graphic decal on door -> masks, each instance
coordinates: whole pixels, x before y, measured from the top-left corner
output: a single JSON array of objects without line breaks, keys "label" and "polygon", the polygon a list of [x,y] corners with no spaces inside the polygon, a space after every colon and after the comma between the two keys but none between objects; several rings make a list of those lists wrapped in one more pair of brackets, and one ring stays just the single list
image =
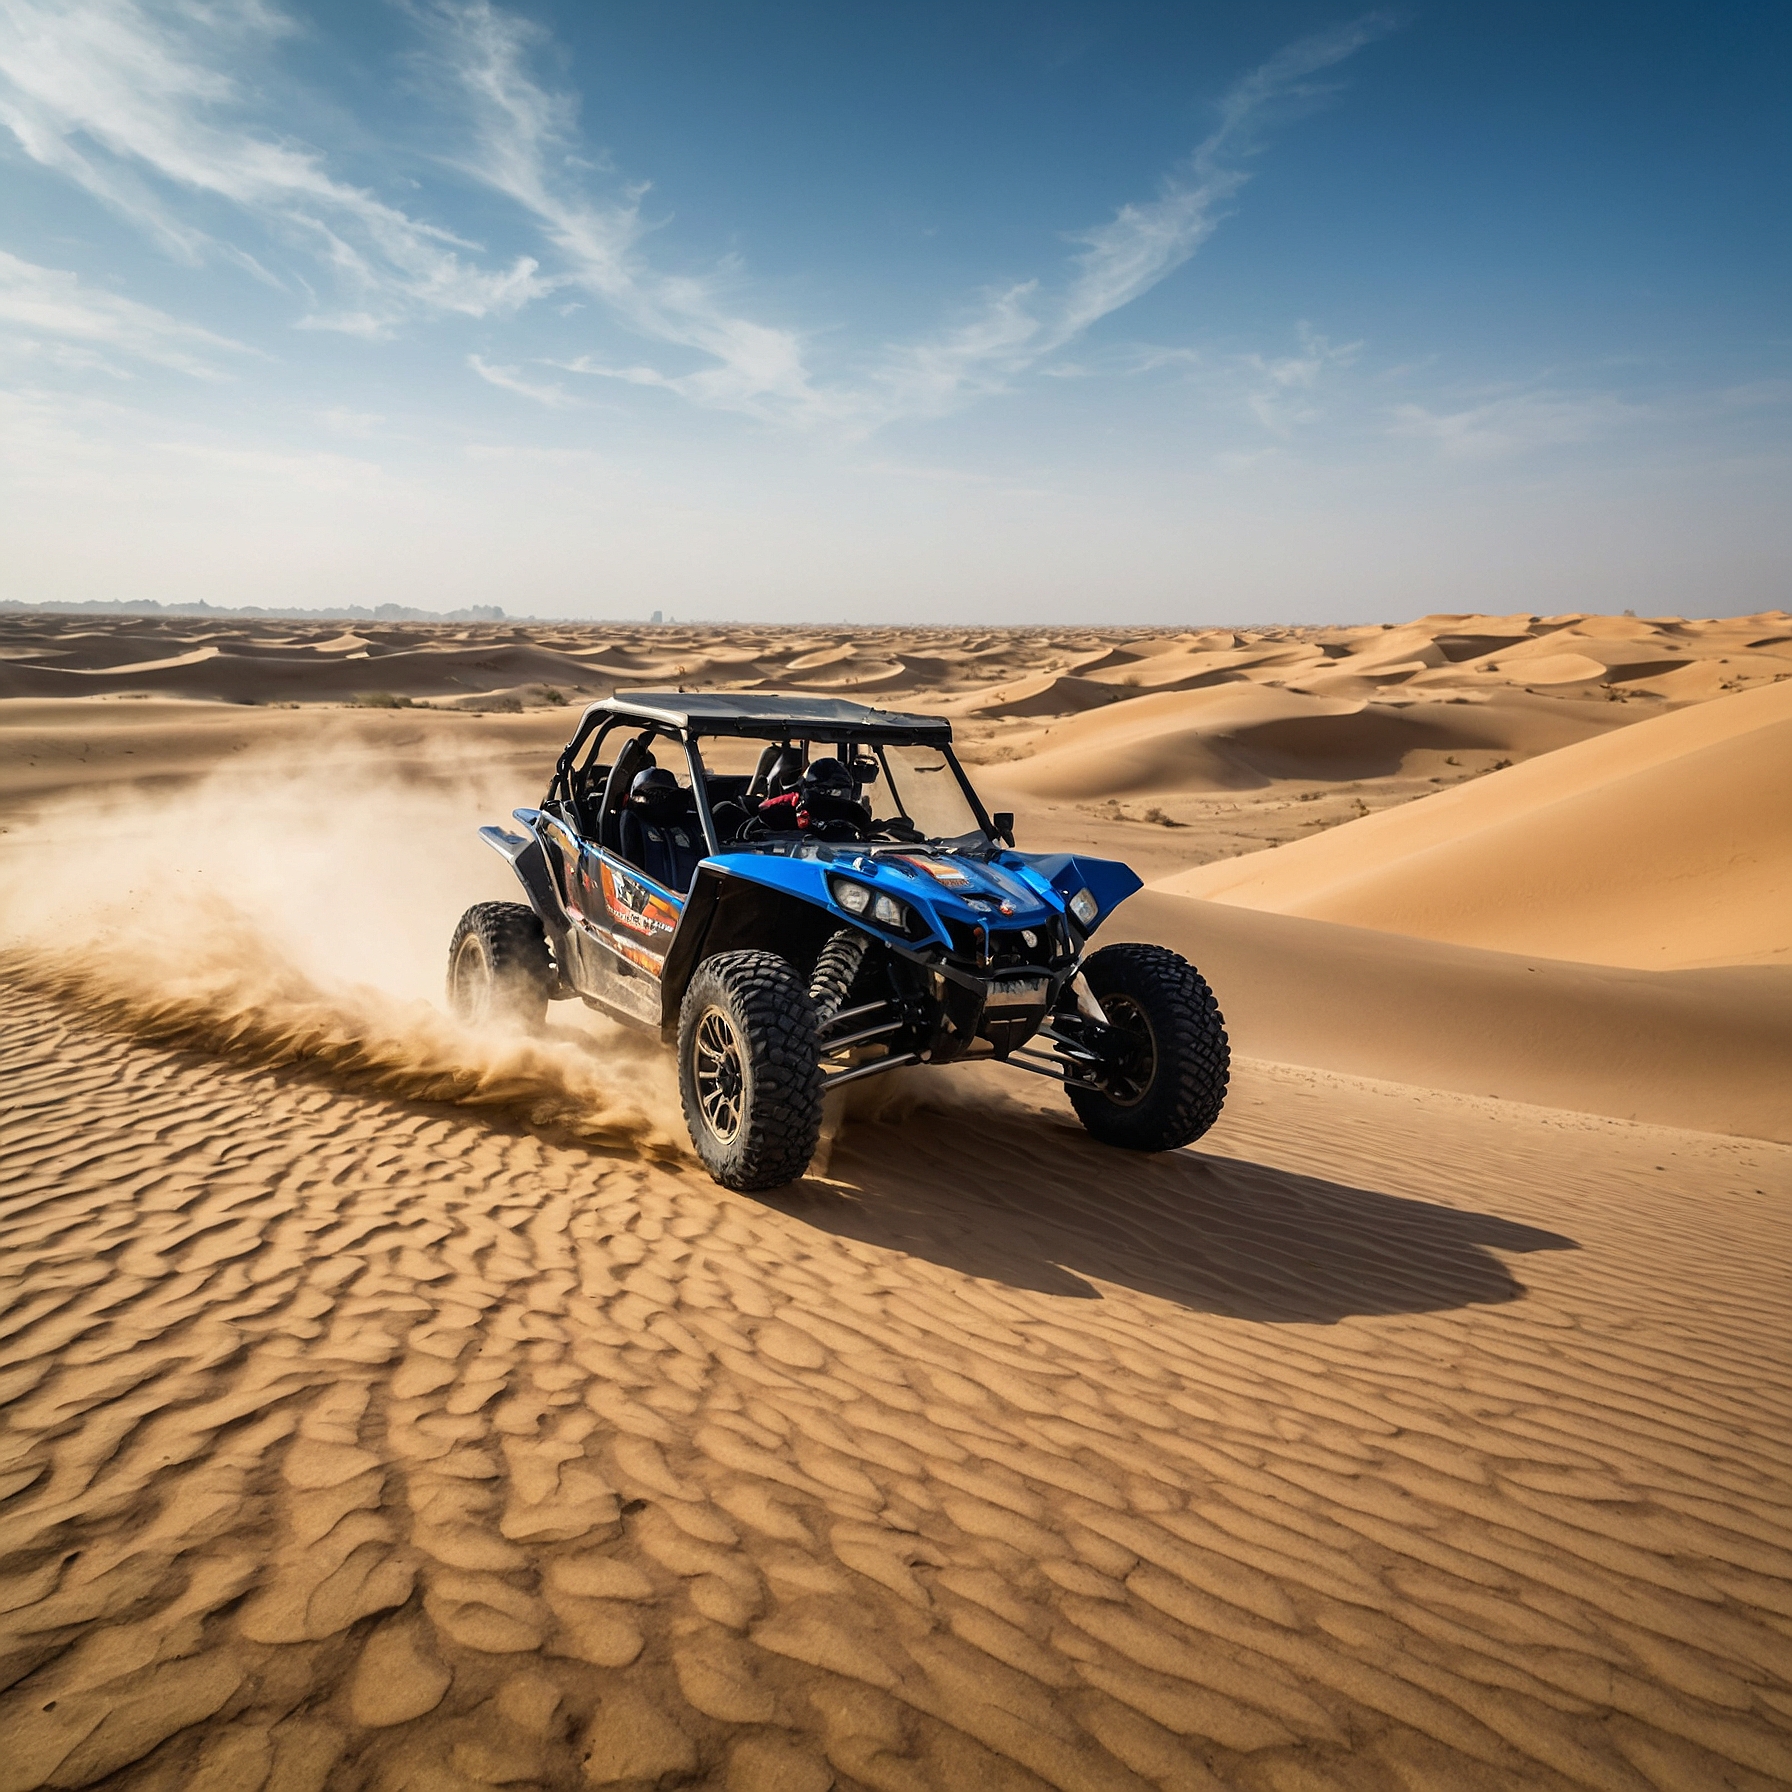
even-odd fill
[{"label": "graphic decal on door", "polygon": [[653,952],[613,933],[604,936],[604,943],[621,957],[656,978],[662,975],[665,962],[665,954]]},{"label": "graphic decal on door", "polygon": [[605,859],[601,864],[601,881],[610,914],[617,925],[658,944],[668,944],[680,917],[680,907],[652,886]]}]

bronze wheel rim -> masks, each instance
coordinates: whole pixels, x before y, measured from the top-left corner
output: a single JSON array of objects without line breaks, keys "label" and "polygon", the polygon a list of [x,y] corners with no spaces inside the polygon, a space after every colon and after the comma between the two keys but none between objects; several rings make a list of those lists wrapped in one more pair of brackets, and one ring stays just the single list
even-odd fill
[{"label": "bronze wheel rim", "polygon": [[739,1034],[730,1017],[721,1008],[711,1007],[701,1015],[694,1033],[692,1073],[698,1107],[709,1131],[720,1143],[731,1143],[741,1130],[744,1110],[744,1063]]}]

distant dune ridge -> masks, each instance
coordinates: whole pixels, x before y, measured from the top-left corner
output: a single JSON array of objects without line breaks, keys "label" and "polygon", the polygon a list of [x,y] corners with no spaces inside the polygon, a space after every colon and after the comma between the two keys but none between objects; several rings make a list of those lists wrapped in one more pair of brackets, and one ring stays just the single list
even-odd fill
[{"label": "distant dune ridge", "polygon": [[[198,1792],[472,1792],[481,1785],[758,1792],[1185,1792],[1535,1787],[1630,1792],[1792,1785],[1788,1374],[1792,1372],[1792,618],[1433,617],[1392,629],[781,630],[48,616],[0,611],[0,1792],[101,1784]],[[564,1003],[539,1032],[465,1027],[440,1006],[445,943],[462,908],[516,890],[473,829],[536,797],[584,702],[622,686],[824,691],[949,716],[978,783],[1032,846],[1121,856],[1150,878],[1101,936],[1170,944],[1204,968],[1228,1017],[1236,1073],[1221,1122],[1191,1149],[1147,1157],[1096,1146],[1051,1085],[997,1066],[896,1072],[835,1097],[810,1177],[765,1199],[727,1194],[688,1160],[669,1055]]]},{"label": "distant dune ridge", "polygon": [[1484,779],[1315,838],[1161,879],[1154,887],[1172,893],[1495,949],[1592,963],[1666,969],[1705,964],[1756,963],[1792,966],[1792,684],[1781,683],[1659,716],[1620,733],[1589,739]]},{"label": "distant dune ridge", "polygon": [[1007,785],[1039,796],[1072,800],[1109,796],[1159,796],[1184,792],[1260,788],[1280,778],[1374,778],[1396,772],[1416,753],[1480,750],[1527,757],[1616,724],[1606,711],[1533,700],[1518,692],[1467,705],[1444,702],[1396,703],[1314,695],[1284,685],[1238,682],[1181,692],[1153,692],[1079,715],[1038,738],[1025,762],[1003,776]]},{"label": "distant dune ridge", "polygon": [[417,699],[464,700],[545,680],[571,692],[597,695],[630,681],[867,692],[879,699],[923,692],[949,713],[992,720],[1067,715],[1152,694],[1230,685],[1280,687],[1332,702],[1371,699],[1404,705],[1533,690],[1555,697],[1623,695],[1694,701],[1792,672],[1792,618],[1781,612],[1724,620],[1438,615],[1404,627],[1168,629],[776,628],[683,625],[358,622],[348,631],[335,622],[230,617],[108,616],[0,609],[0,697],[82,696],[139,691],[221,701],[330,701],[378,690]]}]

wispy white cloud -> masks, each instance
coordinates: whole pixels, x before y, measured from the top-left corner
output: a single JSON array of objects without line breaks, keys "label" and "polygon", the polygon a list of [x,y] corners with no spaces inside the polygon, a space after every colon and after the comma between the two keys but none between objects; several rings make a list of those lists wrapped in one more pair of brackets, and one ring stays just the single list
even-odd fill
[{"label": "wispy white cloud", "polygon": [[1414,403],[1395,407],[1391,427],[1394,434],[1430,440],[1444,456],[1454,459],[1499,459],[1553,447],[1580,444],[1643,421],[1652,414],[1649,406],[1627,402],[1609,394],[1541,392],[1504,394],[1452,411],[1436,411]]},{"label": "wispy white cloud", "polygon": [[524,397],[552,409],[575,408],[579,401],[558,385],[544,385],[525,380],[515,367],[496,366],[488,363],[478,354],[468,355],[468,365],[479,377],[494,386]]},{"label": "wispy white cloud", "polygon": [[15,342],[36,343],[46,339],[77,351],[64,363],[113,370],[104,357],[107,352],[204,378],[221,377],[217,356],[246,352],[242,344],[174,318],[157,309],[122,296],[85,286],[73,272],[41,267],[0,250],[0,321]]},{"label": "wispy white cloud", "polygon": [[636,385],[670,387],[673,383],[659,370],[644,364],[625,366],[612,365],[587,353],[569,361],[553,361],[548,364],[578,375],[608,379]]},{"label": "wispy white cloud", "polygon": [[309,321],[365,334],[383,331],[407,312],[436,310],[481,317],[513,309],[543,289],[533,260],[495,270],[480,265],[476,246],[330,174],[320,153],[244,121],[256,98],[233,71],[293,28],[263,0],[9,0],[0,10],[0,119],[29,157],[75,181],[187,261],[223,255],[266,277],[255,256],[181,216],[177,202],[198,197],[226,202],[328,270],[352,301],[340,314],[323,309]]},{"label": "wispy white cloud", "polygon": [[[728,257],[696,271],[669,267],[664,235],[644,214],[647,185],[624,186],[592,157],[580,134],[577,98],[536,76],[545,29],[486,0],[404,0],[465,145],[447,157],[461,173],[508,200],[540,235],[540,253],[494,267],[477,244],[334,172],[325,153],[277,127],[279,82],[252,78],[297,27],[268,0],[0,0],[0,122],[33,160],[64,175],[137,224],[168,252],[191,262],[227,257],[255,277],[308,295],[302,327],[378,339],[417,315],[500,318],[550,293],[635,336],[646,352],[590,353],[554,363],[570,374],[662,389],[698,406],[862,434],[898,418],[938,416],[1029,373],[1082,374],[1062,351],[1184,264],[1225,218],[1271,128],[1331,92],[1321,77],[1391,26],[1380,12],[1289,46],[1238,82],[1220,101],[1216,126],[1148,201],[1125,203],[1105,222],[1067,236],[1071,254],[1055,278],[1014,281],[985,292],[960,320],[924,339],[836,357],[826,378],[812,367],[817,343],[799,329],[750,317],[745,271]],[[479,378],[556,409],[579,403],[564,387],[474,355],[467,364]],[[1298,380],[1294,363],[1262,366],[1263,416],[1284,414]]]},{"label": "wispy white cloud", "polygon": [[967,398],[999,391],[1012,378],[1061,346],[1069,337],[1047,338],[1034,308],[1040,282],[1033,280],[986,294],[982,310],[934,340],[890,349],[876,377],[879,399],[875,402],[876,422],[906,415],[939,415]]},{"label": "wispy white cloud", "polygon": [[1326,98],[1336,88],[1314,80],[1393,28],[1392,15],[1378,11],[1287,46],[1233,86],[1221,101],[1219,123],[1182,168],[1166,178],[1155,202],[1124,205],[1111,222],[1085,234],[1076,278],[1067,294],[1058,328],[1072,335],[1141,295],[1194,254],[1225,216],[1224,208],[1249,178],[1244,163],[1261,150],[1267,129]]},{"label": "wispy white cloud", "polygon": [[566,173],[576,141],[576,101],[541,87],[529,70],[528,57],[542,36],[538,28],[481,0],[442,0],[422,14],[433,26],[438,54],[472,105],[476,148],[463,169],[515,202],[533,217],[557,252],[569,281],[600,301],[628,327],[645,338],[695,352],[710,363],[693,371],[669,375],[641,369],[618,370],[594,361],[577,367],[582,372],[658,384],[702,405],[803,418],[828,409],[807,372],[802,341],[796,332],[743,317],[727,302],[728,270],[707,274],[669,273],[655,267],[642,250],[648,231],[640,210],[646,187],[636,187],[619,198],[593,199]]},{"label": "wispy white cloud", "polygon": [[1241,357],[1236,365],[1247,377],[1246,405],[1264,428],[1276,434],[1286,434],[1296,426],[1313,422],[1318,416],[1317,391],[1326,373],[1351,366],[1361,356],[1362,342],[1335,345],[1304,322],[1298,326],[1300,353],[1278,357],[1253,354]]},{"label": "wispy white cloud", "polygon": [[[1248,412],[1262,428],[1281,438],[1318,422],[1336,405],[1335,376],[1357,364],[1366,345],[1360,341],[1338,344],[1303,321],[1296,326],[1297,348],[1292,352],[1224,352],[1216,348],[1175,347],[1141,342],[1110,343],[1075,360],[1050,360],[1034,370],[1041,377],[1060,379],[1116,378],[1135,379],[1157,374],[1196,390],[1216,417]],[[1241,450],[1247,461],[1259,459],[1268,449]]]},{"label": "wispy white cloud", "polygon": [[700,405],[744,411],[799,424],[829,423],[862,432],[899,417],[939,415],[1037,368],[1104,317],[1130,303],[1191,257],[1224,217],[1270,127],[1331,91],[1315,79],[1391,28],[1390,17],[1378,12],[1291,45],[1240,81],[1220,102],[1218,124],[1150,202],[1123,205],[1110,221],[1070,237],[1079,246],[1065,279],[1052,286],[1036,278],[991,290],[963,321],[928,339],[885,349],[868,370],[823,381],[808,366],[808,346],[801,332],[750,320],[732,300],[739,273],[726,265],[706,274],[672,274],[656,268],[646,253],[645,185],[608,199],[593,199],[566,171],[577,141],[577,103],[540,85],[528,63],[543,34],[485,0],[437,0],[424,14],[435,34],[438,56],[473,105],[477,147],[464,169],[522,206],[540,225],[572,281],[640,337],[696,353],[709,363],[689,372],[587,356],[563,364],[569,371],[666,389]]},{"label": "wispy white cloud", "polygon": [[1269,127],[1318,102],[1333,88],[1314,79],[1393,28],[1391,15],[1374,11],[1349,24],[1297,41],[1237,82],[1220,103],[1218,124],[1184,164],[1164,178],[1156,200],[1124,204],[1110,221],[1072,236],[1081,246],[1068,282],[1052,290],[1035,280],[990,292],[980,313],[936,340],[892,350],[880,375],[892,413],[937,412],[982,392],[994,390],[1058,352],[1103,318],[1131,303],[1189,260],[1223,220],[1227,206],[1249,179],[1248,161],[1262,149]]}]

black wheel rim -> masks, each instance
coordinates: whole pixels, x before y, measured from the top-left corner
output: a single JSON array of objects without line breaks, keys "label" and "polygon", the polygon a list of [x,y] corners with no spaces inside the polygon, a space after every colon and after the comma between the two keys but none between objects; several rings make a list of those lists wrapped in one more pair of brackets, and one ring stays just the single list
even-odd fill
[{"label": "black wheel rim", "polygon": [[1157,1056],[1153,1031],[1143,1009],[1129,997],[1115,994],[1100,998],[1111,1029],[1112,1048],[1101,1084],[1103,1094],[1117,1106],[1132,1107],[1144,1099],[1154,1078]]},{"label": "black wheel rim", "polygon": [[744,1069],[739,1035],[730,1017],[722,1010],[711,1006],[701,1016],[694,1033],[692,1074],[698,1105],[707,1128],[722,1144],[732,1141],[741,1129],[743,1103]]}]

